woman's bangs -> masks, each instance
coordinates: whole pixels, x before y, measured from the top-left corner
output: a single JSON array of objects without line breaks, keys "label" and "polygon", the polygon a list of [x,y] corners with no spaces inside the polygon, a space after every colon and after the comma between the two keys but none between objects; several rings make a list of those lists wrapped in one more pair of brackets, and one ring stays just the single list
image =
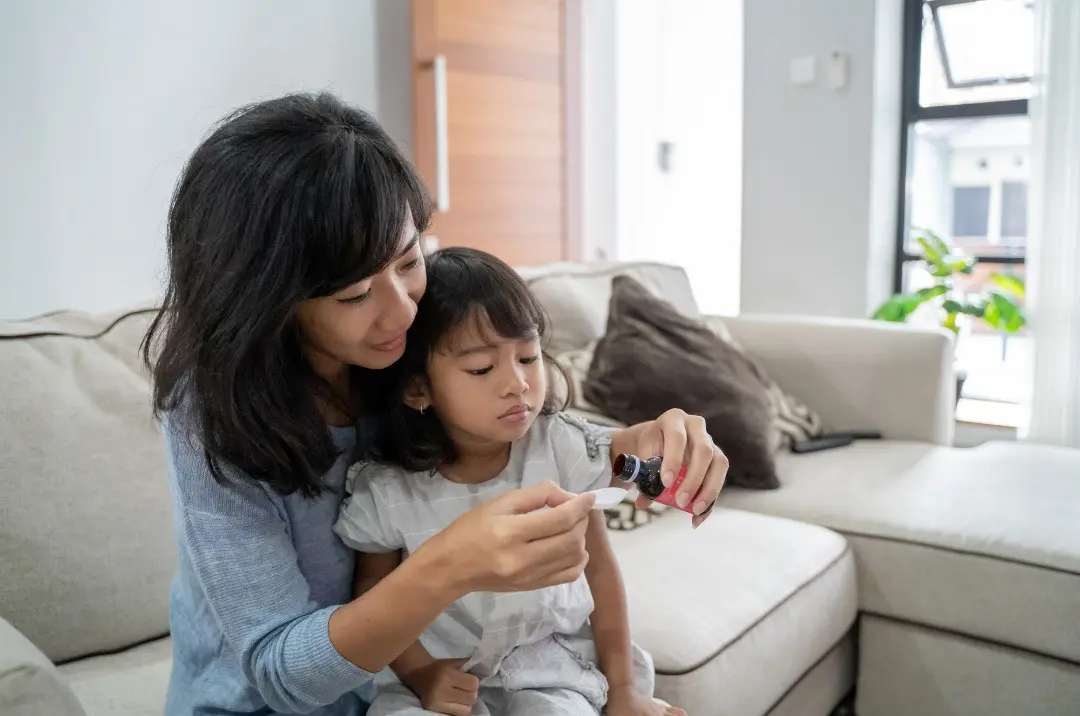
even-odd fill
[{"label": "woman's bangs", "polygon": [[325,250],[317,253],[318,265],[313,269],[325,278],[320,290],[320,295],[330,295],[381,272],[399,255],[409,237],[403,237],[406,224],[407,211],[411,211],[417,232],[425,230],[430,220],[430,204],[423,186],[410,168],[371,147],[356,142],[348,153],[350,161],[345,161],[338,172],[327,178],[327,192],[323,201],[315,200],[315,206],[325,208],[323,245]]}]

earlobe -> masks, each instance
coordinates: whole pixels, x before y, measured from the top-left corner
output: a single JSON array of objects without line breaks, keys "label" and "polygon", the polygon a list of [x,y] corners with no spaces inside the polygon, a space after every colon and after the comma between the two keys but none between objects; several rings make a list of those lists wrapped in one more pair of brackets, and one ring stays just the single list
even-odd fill
[{"label": "earlobe", "polygon": [[405,392],[404,401],[407,406],[422,413],[424,412],[431,402],[425,382],[422,378],[417,377],[412,380]]}]

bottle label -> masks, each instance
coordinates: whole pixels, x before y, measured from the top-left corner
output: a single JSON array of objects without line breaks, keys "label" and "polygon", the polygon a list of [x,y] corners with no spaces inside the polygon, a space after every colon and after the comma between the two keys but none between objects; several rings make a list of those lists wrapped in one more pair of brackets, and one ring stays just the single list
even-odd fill
[{"label": "bottle label", "polygon": [[687,466],[683,465],[676,477],[671,486],[665,488],[654,500],[656,502],[672,508],[678,509],[688,513],[693,514],[693,507],[694,499],[690,500],[686,507],[680,507],[676,501],[676,496],[680,487],[684,481],[686,476]]}]

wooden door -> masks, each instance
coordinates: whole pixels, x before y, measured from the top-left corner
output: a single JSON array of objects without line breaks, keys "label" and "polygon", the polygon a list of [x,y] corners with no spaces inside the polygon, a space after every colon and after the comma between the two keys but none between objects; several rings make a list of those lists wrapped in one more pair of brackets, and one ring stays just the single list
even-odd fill
[{"label": "wooden door", "polygon": [[489,251],[515,266],[579,258],[577,197],[580,193],[579,162],[567,160],[579,156],[576,125],[579,29],[576,20],[576,3],[570,0],[413,0],[414,149],[416,165],[441,206],[428,233],[442,246],[469,246]]}]

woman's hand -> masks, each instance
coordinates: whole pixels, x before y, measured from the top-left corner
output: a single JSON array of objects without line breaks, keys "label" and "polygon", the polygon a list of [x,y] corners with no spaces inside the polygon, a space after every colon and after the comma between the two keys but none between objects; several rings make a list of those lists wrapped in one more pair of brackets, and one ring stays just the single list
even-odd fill
[{"label": "woman's hand", "polygon": [[424,548],[438,550],[447,567],[447,575],[459,596],[475,591],[511,592],[532,590],[574,581],[582,574],[588,559],[585,547],[585,533],[595,498],[592,494],[570,495],[549,481],[541,484],[507,493],[464,514],[426,544]]},{"label": "woman's hand", "polygon": [[[680,409],[671,409],[655,420],[615,432],[612,438],[612,457],[621,453],[631,453],[643,458],[659,455],[663,456],[661,471],[664,484],[670,486],[683,465],[687,465],[686,476],[675,499],[687,506],[697,493],[692,509],[694,513],[693,524],[698,527],[711,513],[712,506],[725,482],[729,462],[707,432],[704,419],[699,416],[689,415]],[[647,498],[638,497],[638,507],[645,508],[651,503]]]}]

